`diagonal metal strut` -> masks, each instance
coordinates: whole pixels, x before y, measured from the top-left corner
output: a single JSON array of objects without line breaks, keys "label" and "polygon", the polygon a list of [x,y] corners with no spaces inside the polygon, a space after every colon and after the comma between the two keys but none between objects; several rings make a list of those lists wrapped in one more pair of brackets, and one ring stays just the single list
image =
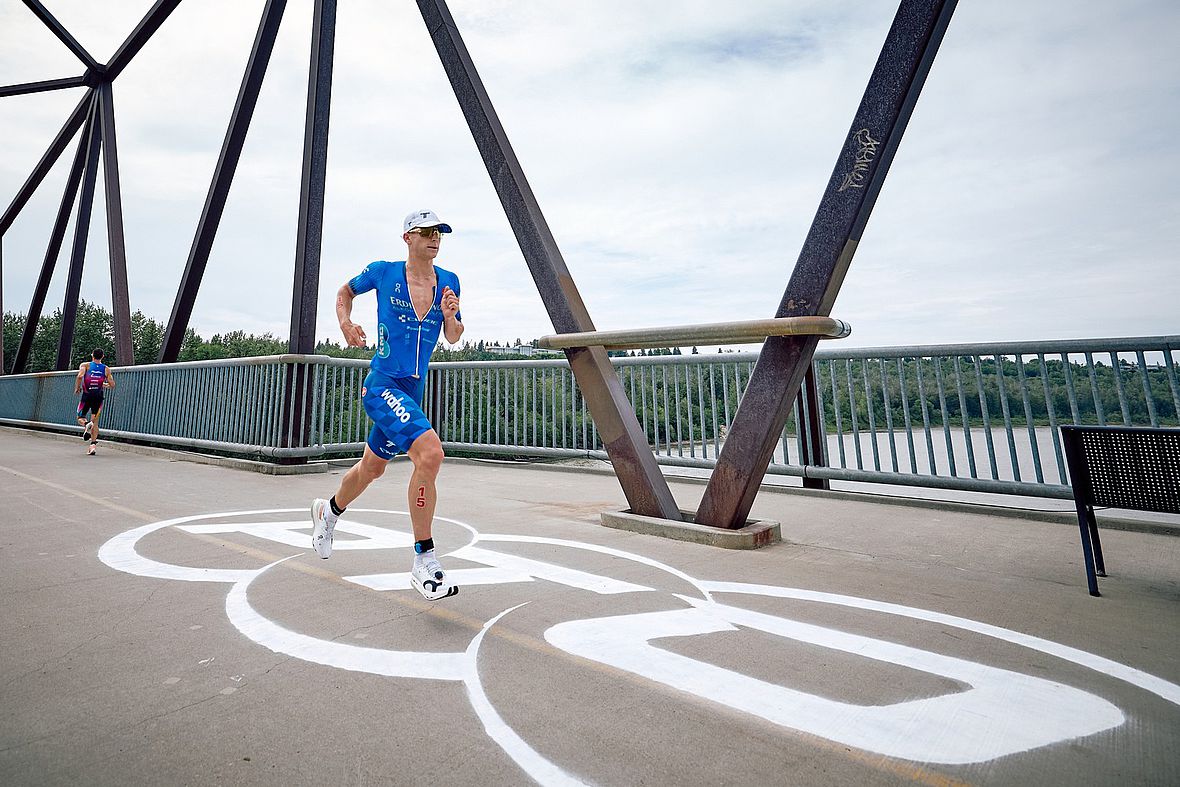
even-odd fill
[{"label": "diagonal metal strut", "polygon": [[98,89],[99,96],[98,115],[100,122],[104,180],[104,189],[108,236],[108,250],[112,298],[112,311],[115,335],[115,358],[120,366],[130,366],[134,364],[134,357],[124,236],[124,230],[114,111],[113,89],[110,82],[103,82]]},{"label": "diagonal metal strut", "polygon": [[179,4],[182,0],[159,0],[153,6],[104,67],[104,77],[106,81],[113,81],[131,61]]},{"label": "diagonal metal strut", "polygon": [[[776,314],[780,317],[829,314],[953,12],[957,0],[902,0]],[[743,527],[818,342],[816,337],[771,337],[765,343],[695,517],[698,523],[730,528]]]},{"label": "diagonal metal strut", "polygon": [[285,9],[286,0],[270,0],[264,9],[219,156],[161,344],[158,362],[175,362],[178,358],[192,312],[249,128]]},{"label": "diagonal metal strut", "polygon": [[[419,8],[492,181],[557,333],[594,331],[593,324],[486,91],[444,0],[418,0]],[[602,347],[586,347],[566,350],[569,363],[587,403],[633,513],[679,520],[681,515],[606,352]]]},{"label": "diagonal metal strut", "polygon": [[[90,134],[90,122],[86,120],[74,159],[70,169],[47,249],[26,317],[25,325],[19,341],[11,372],[18,375],[27,368],[37,327],[76,197],[86,159],[87,146]],[[87,109],[91,108],[96,95],[94,91],[88,91],[83,103]],[[65,139],[62,146],[69,143],[70,139]]]},{"label": "diagonal metal strut", "polygon": [[25,4],[76,57],[90,70],[96,73],[101,73],[104,69],[81,45],[57,19],[37,0],[23,0]]},{"label": "diagonal metal strut", "polygon": [[96,93],[87,125],[89,134],[84,140],[87,150],[85,168],[82,179],[82,188],[76,221],[74,238],[63,303],[61,331],[55,368],[60,371],[70,367],[82,275],[87,247],[101,142],[101,123],[97,116],[100,102]]},{"label": "diagonal metal strut", "polygon": [[34,192],[46,176],[79,128],[88,116],[94,96],[93,91],[87,91],[66,121],[8,207],[0,217],[0,235],[4,234],[15,220]]},{"label": "diagonal metal strut", "polygon": [[30,94],[70,88],[87,86],[90,81],[88,74],[79,76],[8,85],[0,87],[0,97],[6,97]]}]

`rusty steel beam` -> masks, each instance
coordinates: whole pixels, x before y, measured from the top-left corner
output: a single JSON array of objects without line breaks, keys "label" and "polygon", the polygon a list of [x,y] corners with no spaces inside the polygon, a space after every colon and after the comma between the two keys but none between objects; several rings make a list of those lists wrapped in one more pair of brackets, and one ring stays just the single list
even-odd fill
[{"label": "rusty steel beam", "polygon": [[53,166],[88,115],[94,98],[94,91],[87,91],[47,149],[0,219],[0,236],[6,232],[37,188]]},{"label": "rusty steel beam", "polygon": [[102,73],[104,69],[80,44],[38,0],[24,0],[25,5],[37,16],[70,51],[84,63],[88,69],[97,73]]},{"label": "rusty steel beam", "polygon": [[[289,353],[310,354],[314,352],[319,285],[329,125],[335,37],[336,0],[314,0],[308,92],[305,119],[305,134],[289,337]],[[290,364],[284,388],[284,400],[287,406],[281,446],[306,446],[310,434],[309,399],[311,393],[310,366]]]},{"label": "rusty steel beam", "polygon": [[[953,12],[957,0],[902,0],[786,289],[775,316],[828,316]],[[743,527],[818,341],[811,337],[771,337],[765,343],[697,512],[696,522],[730,529]]]},{"label": "rusty steel beam", "polygon": [[[27,368],[37,327],[76,197],[86,159],[87,146],[90,135],[90,123],[86,120],[69,173],[43,262],[34,290],[12,367],[13,373],[21,373]],[[88,91],[88,99],[94,99],[94,91]]]},{"label": "rusty steel beam", "polygon": [[70,88],[87,86],[90,82],[89,76],[84,74],[80,76],[0,86],[0,97],[4,97],[29,94]]},{"label": "rusty steel beam", "polygon": [[289,339],[289,352],[300,354],[314,353],[318,301],[330,111],[335,35],[336,0],[316,0],[314,10],[309,81],[305,123],[305,134]]},{"label": "rusty steel beam", "polygon": [[249,128],[286,5],[286,0],[269,0],[263,12],[218,159],[161,344],[158,362],[175,362],[179,355],[211,251]]},{"label": "rusty steel beam", "polygon": [[97,117],[98,103],[96,95],[90,118],[87,122],[89,133],[86,143],[87,147],[86,166],[82,180],[82,188],[75,228],[75,233],[63,304],[63,316],[55,369],[61,371],[69,368],[78,307],[81,281],[87,245],[97,175],[101,138],[100,122]]},{"label": "rusty steel beam", "polygon": [[[444,0],[418,0],[418,6],[529,268],[557,333],[594,331],[593,324],[539,206]],[[604,348],[584,347],[565,351],[633,513],[678,520],[682,517]]]},{"label": "rusty steel beam", "polygon": [[4,313],[3,302],[3,236],[0,234],[0,376],[6,372],[4,346],[4,322],[3,317]]},{"label": "rusty steel beam", "polygon": [[115,359],[121,367],[134,365],[134,358],[123,221],[112,84],[104,81],[98,88],[99,98],[100,137],[103,155],[104,187],[107,223],[112,305],[115,339]]},{"label": "rusty steel beam", "polygon": [[179,4],[181,0],[158,0],[108,62],[104,68],[106,81],[113,81],[131,61]]},{"label": "rusty steel beam", "polygon": [[[827,466],[826,441],[823,425],[823,411],[819,406],[820,402],[814,361],[808,365],[800,391],[796,399],[796,405],[804,420],[802,425],[807,431],[802,442],[803,448],[800,464],[804,466],[821,467]],[[811,478],[804,476],[802,482],[804,488],[830,490],[830,480]]]}]

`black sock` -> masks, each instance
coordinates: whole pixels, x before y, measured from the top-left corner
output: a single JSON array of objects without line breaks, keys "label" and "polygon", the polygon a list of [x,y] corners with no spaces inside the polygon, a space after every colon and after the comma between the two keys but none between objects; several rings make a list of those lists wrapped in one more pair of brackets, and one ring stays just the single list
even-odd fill
[{"label": "black sock", "polygon": [[336,502],[334,495],[329,501],[330,507],[334,515],[338,517],[345,512],[346,508],[340,508]]}]

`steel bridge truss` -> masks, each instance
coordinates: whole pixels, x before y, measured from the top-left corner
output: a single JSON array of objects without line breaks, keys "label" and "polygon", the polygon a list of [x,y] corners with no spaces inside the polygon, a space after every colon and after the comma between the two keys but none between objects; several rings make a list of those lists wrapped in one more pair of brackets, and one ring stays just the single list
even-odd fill
[{"label": "steel bridge truss", "polygon": [[[831,309],[958,0],[902,0],[774,317],[828,317]],[[3,236],[56,161],[76,136],[80,138],[13,365],[16,373],[26,368],[36,327],[79,187],[81,195],[65,296],[57,369],[68,367],[99,155],[103,158],[117,360],[126,365],[133,357],[116,144],[112,83],[181,1],[158,0],[107,64],[97,63],[38,0],[23,2],[86,66],[81,76],[0,87],[0,97],[83,86],[88,89],[0,219],[0,274]],[[595,328],[445,1],[417,0],[420,12],[557,334],[594,332]],[[771,336],[766,341],[695,518],[698,523],[734,528],[743,526],[783,428],[812,363],[818,336]],[[290,353],[314,353],[336,10],[336,0],[315,0],[289,344]],[[682,517],[603,346],[566,348],[566,355],[633,513],[669,519]],[[267,0],[163,339],[159,362],[176,361],[180,350],[277,35],[287,0]],[[309,384],[297,365],[291,365],[286,383],[296,410],[305,410]],[[293,418],[291,442],[310,428],[301,418]]]}]

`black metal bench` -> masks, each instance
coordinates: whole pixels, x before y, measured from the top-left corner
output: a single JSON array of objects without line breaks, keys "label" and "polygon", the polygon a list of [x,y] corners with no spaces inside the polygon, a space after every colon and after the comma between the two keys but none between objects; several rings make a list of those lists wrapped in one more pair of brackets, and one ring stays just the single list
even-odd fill
[{"label": "black metal bench", "polygon": [[1094,510],[1095,505],[1131,510],[1180,513],[1180,429],[1095,426],[1062,426],[1061,432],[1078,515],[1089,594],[1099,596],[1096,576],[1106,576]]}]

